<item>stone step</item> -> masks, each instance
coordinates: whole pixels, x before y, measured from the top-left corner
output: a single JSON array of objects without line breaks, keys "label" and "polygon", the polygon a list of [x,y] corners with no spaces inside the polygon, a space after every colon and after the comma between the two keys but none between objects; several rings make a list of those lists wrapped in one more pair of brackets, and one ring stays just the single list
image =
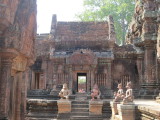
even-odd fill
[{"label": "stone step", "polygon": [[58,120],[55,118],[27,118],[24,120]]},{"label": "stone step", "polygon": [[72,104],[72,108],[89,108],[89,105],[87,104]]},{"label": "stone step", "polygon": [[72,104],[89,104],[89,101],[72,101]]},{"label": "stone step", "polygon": [[75,100],[80,100],[84,101],[87,100],[87,97],[76,97]]},{"label": "stone step", "polygon": [[43,118],[47,117],[52,118],[57,117],[57,113],[52,113],[48,114],[44,113],[35,113],[33,114],[28,114],[25,116],[30,117],[36,117]]},{"label": "stone step", "polygon": [[[94,116],[96,117],[86,116],[73,116],[72,115],[71,120],[104,120],[104,118],[97,116],[98,117]],[[107,119],[105,120],[109,120],[111,119]]]},{"label": "stone step", "polygon": [[72,118],[74,116],[89,116],[89,112],[78,112],[75,111],[71,112],[71,114]]},{"label": "stone step", "polygon": [[87,96],[87,93],[80,93],[78,92],[75,94],[76,96],[79,95]]},{"label": "stone step", "polygon": [[89,120],[89,116],[71,116],[71,120]]},{"label": "stone step", "polygon": [[89,108],[72,108],[73,113],[74,111],[77,112],[89,112]]}]

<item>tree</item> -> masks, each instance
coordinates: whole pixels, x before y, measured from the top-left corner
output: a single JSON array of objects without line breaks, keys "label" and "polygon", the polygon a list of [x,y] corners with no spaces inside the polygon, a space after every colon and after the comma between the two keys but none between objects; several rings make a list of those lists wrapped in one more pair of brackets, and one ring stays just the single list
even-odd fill
[{"label": "tree", "polygon": [[117,43],[120,44],[124,44],[125,36],[128,26],[128,25],[131,21],[132,15],[133,15],[134,7],[135,3],[134,0],[84,0],[84,11],[81,13],[76,15],[80,20],[85,21],[101,21],[106,20],[106,19],[108,15],[112,15],[114,19],[115,24],[115,28],[117,37]]}]

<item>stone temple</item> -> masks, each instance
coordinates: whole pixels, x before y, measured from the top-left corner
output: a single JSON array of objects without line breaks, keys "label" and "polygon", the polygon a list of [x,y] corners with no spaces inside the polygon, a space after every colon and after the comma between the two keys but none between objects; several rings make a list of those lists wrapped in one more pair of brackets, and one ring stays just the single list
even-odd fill
[{"label": "stone temple", "polygon": [[[106,21],[78,22],[67,22],[57,21],[57,15],[52,16],[51,28],[50,33],[36,35],[36,18],[37,12],[36,0],[2,0],[0,3],[0,120],[87,120],[160,120],[160,34],[160,0],[136,0],[134,15],[128,29],[126,36],[125,45],[121,45],[116,44],[117,39],[114,24],[114,18],[110,15]],[[121,97],[117,95],[122,94]]]}]

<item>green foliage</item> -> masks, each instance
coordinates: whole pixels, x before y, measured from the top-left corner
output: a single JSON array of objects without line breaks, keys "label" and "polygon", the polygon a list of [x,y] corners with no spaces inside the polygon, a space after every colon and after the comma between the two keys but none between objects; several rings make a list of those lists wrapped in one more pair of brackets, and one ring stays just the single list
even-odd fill
[{"label": "green foliage", "polygon": [[80,20],[85,21],[101,21],[106,20],[106,19],[108,15],[112,15],[114,19],[115,24],[115,28],[117,37],[118,43],[119,44],[125,40],[125,36],[128,26],[128,25],[131,21],[132,15],[133,15],[134,7],[135,3],[134,0],[84,0],[84,11],[81,13],[77,15],[76,15]]},{"label": "green foliage", "polygon": [[86,83],[86,77],[84,76],[79,76],[78,79],[78,84],[82,84]]}]

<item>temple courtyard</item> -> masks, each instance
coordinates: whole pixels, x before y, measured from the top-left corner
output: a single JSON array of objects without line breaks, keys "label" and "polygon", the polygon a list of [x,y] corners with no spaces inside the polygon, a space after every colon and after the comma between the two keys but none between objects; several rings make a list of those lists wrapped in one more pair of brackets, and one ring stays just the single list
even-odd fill
[{"label": "temple courtyard", "polygon": [[103,21],[58,21],[58,15],[53,14],[50,28],[50,32],[42,34],[37,34],[37,4],[36,0],[0,0],[0,120],[88,120],[160,120],[160,0],[135,0],[135,8],[131,22],[128,26],[126,36],[122,45],[118,44],[118,39],[114,19],[111,14]]}]

